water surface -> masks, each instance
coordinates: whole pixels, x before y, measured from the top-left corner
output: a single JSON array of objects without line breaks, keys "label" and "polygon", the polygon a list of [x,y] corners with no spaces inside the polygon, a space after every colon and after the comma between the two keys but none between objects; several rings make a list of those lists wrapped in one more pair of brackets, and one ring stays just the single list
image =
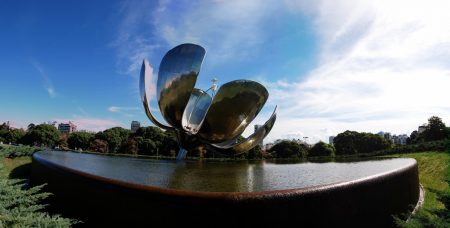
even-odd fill
[{"label": "water surface", "polygon": [[395,170],[413,164],[416,160],[407,158],[352,162],[305,163],[287,164],[279,164],[267,162],[248,162],[244,161],[232,162],[190,161],[158,160],[138,158],[110,156],[81,153],[48,151],[34,153],[34,156],[78,171],[112,179],[133,183],[165,188],[211,192],[253,192],[302,188],[354,180]]}]

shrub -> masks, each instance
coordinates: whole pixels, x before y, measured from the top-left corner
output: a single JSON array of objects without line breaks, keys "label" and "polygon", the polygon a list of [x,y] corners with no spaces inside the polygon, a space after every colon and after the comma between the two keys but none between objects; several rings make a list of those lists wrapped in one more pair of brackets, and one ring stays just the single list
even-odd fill
[{"label": "shrub", "polygon": [[331,145],[321,141],[317,143],[308,151],[308,156],[333,156],[335,153],[335,148]]},{"label": "shrub", "polygon": [[21,180],[14,180],[0,179],[0,227],[68,227],[77,222],[76,221],[61,217],[57,215],[52,216],[45,212],[40,212],[46,206],[38,203],[48,197],[51,193],[42,193],[41,190],[43,185],[34,187],[27,190],[23,190],[23,185]]}]

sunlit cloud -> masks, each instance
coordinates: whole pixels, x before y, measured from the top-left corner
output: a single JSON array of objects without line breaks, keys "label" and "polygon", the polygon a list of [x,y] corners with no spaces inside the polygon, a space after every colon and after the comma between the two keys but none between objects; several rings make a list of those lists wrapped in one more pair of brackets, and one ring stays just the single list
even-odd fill
[{"label": "sunlit cloud", "polygon": [[[264,52],[269,31],[265,28],[277,15],[298,14],[306,15],[312,25],[318,43],[317,64],[305,74],[279,78],[262,78],[270,93],[267,107],[280,106],[277,121],[266,141],[282,138],[308,137],[311,143],[320,140],[327,141],[328,136],[347,130],[353,130],[370,132],[389,131],[395,134],[409,133],[427,120],[432,115],[440,115],[446,123],[450,116],[450,106],[447,101],[450,91],[446,88],[450,83],[450,66],[447,62],[450,57],[450,15],[447,11],[450,6],[447,1],[406,1],[402,0],[386,1],[309,1],[293,0],[260,2],[261,1],[223,1],[199,2],[193,5],[186,4],[182,11],[173,9],[186,2],[159,1],[151,12],[145,11],[143,5],[134,1],[125,3],[122,11],[124,18],[117,41],[121,58],[126,60],[126,71],[138,72],[143,57],[147,56],[160,47],[168,48],[180,43],[191,42],[200,43],[210,51],[208,58],[209,64],[255,57]],[[266,110],[253,123],[263,123],[271,114]],[[154,3],[144,2],[144,6]],[[250,125],[247,133],[253,129]],[[156,78],[152,73],[152,81]]]},{"label": "sunlit cloud", "polygon": [[395,133],[409,133],[427,120],[432,115],[438,115],[446,119],[450,118],[450,106],[446,98],[450,97],[450,90],[446,89],[450,82],[450,67],[446,61],[450,56],[450,15],[444,10],[449,6],[446,1],[425,2],[421,1],[349,1],[347,5],[329,1],[321,3],[310,9],[321,41],[321,64],[307,75],[305,79],[284,85],[276,84],[272,87],[274,98],[272,102],[281,104],[279,119],[273,130],[272,139],[300,129],[315,140],[326,140],[329,135],[334,135],[347,129],[374,132],[383,130]]}]

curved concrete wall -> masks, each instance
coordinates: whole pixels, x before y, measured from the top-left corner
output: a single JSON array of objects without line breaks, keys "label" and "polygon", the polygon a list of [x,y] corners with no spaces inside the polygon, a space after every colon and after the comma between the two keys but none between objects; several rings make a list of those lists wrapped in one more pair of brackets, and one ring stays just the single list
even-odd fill
[{"label": "curved concrete wall", "polygon": [[80,173],[46,161],[37,157],[33,157],[31,181],[33,185],[47,183],[47,190],[55,194],[47,201],[51,206],[48,210],[85,221],[82,225],[93,226],[97,225],[108,226],[150,226],[154,227],[169,226],[235,226],[290,227],[294,226],[315,227],[345,226],[374,227],[385,227],[394,226],[392,215],[399,215],[412,209],[419,199],[419,185],[417,164],[415,163],[391,172],[355,181],[308,188],[254,193],[224,193],[192,192],[157,188],[104,179],[84,173]]}]

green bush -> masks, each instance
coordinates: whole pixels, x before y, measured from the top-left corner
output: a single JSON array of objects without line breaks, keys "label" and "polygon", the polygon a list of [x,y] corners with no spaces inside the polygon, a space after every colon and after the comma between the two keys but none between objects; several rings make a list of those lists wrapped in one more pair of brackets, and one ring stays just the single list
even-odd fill
[{"label": "green bush", "polygon": [[41,150],[40,148],[27,146],[2,146],[4,147],[0,147],[0,156],[5,157],[10,157],[8,158],[25,156],[30,156],[35,152]]},{"label": "green bush", "polygon": [[374,154],[377,155],[392,154],[411,153],[415,152],[436,151],[443,151],[447,150],[450,146],[450,140],[442,140],[438,141],[424,142],[420,143],[407,145],[397,145],[394,147],[390,149],[376,151]]},{"label": "green bush", "polygon": [[52,216],[45,212],[40,212],[46,206],[38,203],[48,197],[51,193],[42,193],[41,190],[43,185],[34,187],[27,190],[23,190],[23,185],[21,180],[16,180],[0,179],[0,227],[69,227],[76,222],[76,221],[61,217],[57,215]]},{"label": "green bush", "polygon": [[319,156],[333,156],[335,153],[335,148],[331,145],[321,141],[317,143],[308,151],[308,157]]}]

